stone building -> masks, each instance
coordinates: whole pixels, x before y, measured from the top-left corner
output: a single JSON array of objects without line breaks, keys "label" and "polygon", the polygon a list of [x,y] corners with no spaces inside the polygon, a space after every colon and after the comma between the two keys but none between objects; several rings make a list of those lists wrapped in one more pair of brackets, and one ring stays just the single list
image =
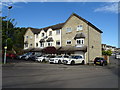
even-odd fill
[{"label": "stone building", "polygon": [[58,49],[57,50],[57,51],[62,54],[77,54],[82,55],[85,59],[85,63],[89,63],[89,62],[94,60],[95,57],[100,56],[101,56],[101,35],[102,31],[100,30],[95,26],[86,20],[74,13],[63,23],[57,24],[56,25],[50,26],[43,28],[39,29],[29,28],[28,29],[25,34],[24,37],[24,49],[35,48],[43,49],[44,48],[49,46],[53,46]]}]

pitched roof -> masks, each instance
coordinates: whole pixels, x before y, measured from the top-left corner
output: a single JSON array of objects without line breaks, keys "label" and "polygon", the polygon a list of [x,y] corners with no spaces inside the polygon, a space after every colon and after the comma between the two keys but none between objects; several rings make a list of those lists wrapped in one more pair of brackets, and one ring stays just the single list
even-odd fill
[{"label": "pitched roof", "polygon": [[60,23],[55,25],[54,25],[43,28],[39,29],[41,30],[45,30],[45,32],[50,28],[53,30],[61,29],[65,23]]},{"label": "pitched roof", "polygon": [[38,34],[41,30],[36,28],[33,28],[29,27],[30,30],[31,28],[31,30],[34,34]]},{"label": "pitched roof", "polygon": [[34,34],[38,34],[41,30],[44,30],[46,33],[48,29],[51,28],[53,30],[61,29],[65,24],[72,16],[76,16],[77,17],[89,25],[96,30],[101,33],[103,33],[103,32],[91,23],[86,20],[78,15],[74,13],[72,13],[72,14],[64,23],[60,23],[55,25],[53,25],[43,28],[38,29],[34,28],[31,28],[30,26],[30,28]]},{"label": "pitched roof", "polygon": [[73,16],[76,16],[77,17],[89,25],[96,30],[101,33],[103,33],[103,32],[91,23],[86,20],[78,15],[74,13],[72,13],[72,15],[67,19],[65,23]]},{"label": "pitched roof", "polygon": [[74,39],[85,38],[85,37],[84,33],[80,33],[76,34],[76,36],[74,38]]}]

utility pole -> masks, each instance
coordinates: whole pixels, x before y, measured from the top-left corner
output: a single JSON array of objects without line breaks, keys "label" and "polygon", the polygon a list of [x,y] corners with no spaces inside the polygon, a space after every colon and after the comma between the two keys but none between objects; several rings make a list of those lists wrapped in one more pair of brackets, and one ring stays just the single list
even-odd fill
[{"label": "utility pole", "polygon": [[[8,22],[10,14],[10,10],[12,7],[13,6],[8,6],[8,10],[7,21],[7,25],[6,36],[8,33],[8,31],[7,31],[9,27],[9,22]],[[7,46],[7,38],[6,40],[6,46],[4,47],[5,51],[4,56],[4,64],[6,64],[6,58]]]}]

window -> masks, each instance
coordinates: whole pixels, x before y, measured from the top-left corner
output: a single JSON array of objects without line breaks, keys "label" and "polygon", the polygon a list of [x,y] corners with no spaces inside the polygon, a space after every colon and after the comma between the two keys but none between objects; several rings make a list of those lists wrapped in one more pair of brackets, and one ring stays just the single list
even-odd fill
[{"label": "window", "polygon": [[52,42],[48,42],[48,46],[52,46]]},{"label": "window", "polygon": [[67,43],[68,45],[71,44],[71,40],[67,40]]},{"label": "window", "polygon": [[38,47],[38,43],[36,43],[36,47]]},{"label": "window", "polygon": [[83,30],[83,26],[82,25],[78,25],[80,26],[77,26],[77,31]]},{"label": "window", "polygon": [[52,31],[49,31],[49,36],[52,36]]},{"label": "window", "polygon": [[30,39],[32,39],[32,36],[30,36]]},{"label": "window", "polygon": [[77,40],[77,45],[83,45],[84,43],[84,39],[77,39],[76,42]]},{"label": "window", "polygon": [[66,32],[71,32],[73,30],[70,28],[65,29],[68,31]]},{"label": "window", "polygon": [[25,44],[25,47],[28,47],[28,44]]},{"label": "window", "polygon": [[44,37],[44,33],[42,33],[42,37]]},{"label": "window", "polygon": [[32,46],[32,44],[29,45]]},{"label": "window", "polygon": [[56,41],[56,45],[59,46],[60,45],[60,41]]},{"label": "window", "polygon": [[25,37],[28,38],[28,36]]},{"label": "window", "polygon": [[38,34],[36,34],[36,38],[38,38]]},{"label": "window", "polygon": [[44,43],[42,42],[40,42],[40,47],[44,47]]},{"label": "window", "polygon": [[59,35],[60,34],[60,30],[56,30],[56,35]]}]

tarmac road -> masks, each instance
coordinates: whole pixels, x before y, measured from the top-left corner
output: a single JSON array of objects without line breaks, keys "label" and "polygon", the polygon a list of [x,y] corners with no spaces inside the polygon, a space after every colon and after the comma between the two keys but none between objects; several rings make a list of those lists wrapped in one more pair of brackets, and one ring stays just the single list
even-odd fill
[{"label": "tarmac road", "polygon": [[111,63],[107,66],[103,67],[101,66],[83,65],[75,65],[73,66],[69,65],[55,64],[41,63],[29,61],[19,60],[13,60],[12,63],[4,65],[3,66],[3,82],[2,87],[5,88],[118,88],[118,61],[116,58],[115,60],[113,56],[109,58]]}]

